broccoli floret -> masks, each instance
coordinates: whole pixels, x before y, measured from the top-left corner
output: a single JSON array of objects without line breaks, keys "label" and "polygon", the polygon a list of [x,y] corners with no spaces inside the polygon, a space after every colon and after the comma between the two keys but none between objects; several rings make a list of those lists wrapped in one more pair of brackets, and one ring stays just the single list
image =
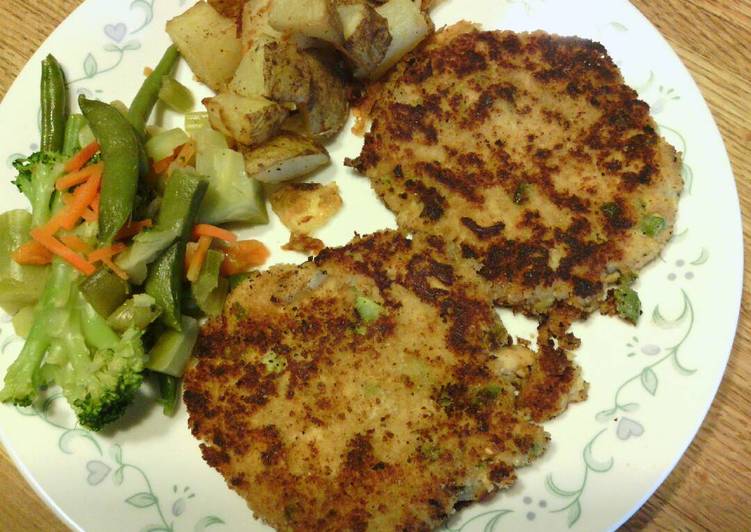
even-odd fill
[{"label": "broccoli floret", "polygon": [[64,159],[62,155],[54,153],[35,152],[26,158],[14,160],[13,165],[19,174],[14,182],[18,188],[29,200],[32,206],[33,226],[42,225],[50,216],[50,206],[55,189],[54,185],[56,180],[63,172],[63,165]]},{"label": "broccoli floret", "polygon": [[0,393],[0,400],[28,407],[37,396],[39,387],[55,384],[60,386],[64,395],[73,408],[83,426],[96,431],[120,417],[131,402],[143,379],[145,356],[139,332],[130,328],[120,337],[83,297],[76,283],[77,273],[66,263],[55,259],[51,275],[35,313],[35,320],[24,347],[19,356],[9,369],[5,378],[5,386]]},{"label": "broccoli floret", "polygon": [[29,406],[37,396],[39,386],[44,384],[40,369],[46,353],[50,348],[57,330],[61,328],[60,320],[66,313],[71,285],[75,278],[75,272],[66,264],[56,260],[35,312],[35,319],[21,353],[8,369],[4,379],[4,387],[0,392],[0,401],[13,403],[20,406]]},{"label": "broccoli floret", "polygon": [[91,430],[100,430],[103,426],[120,418],[142,384],[145,357],[139,333],[134,330],[128,330],[114,347],[95,350],[92,356],[72,362],[64,369],[58,379],[64,395],[75,411],[80,423]]}]

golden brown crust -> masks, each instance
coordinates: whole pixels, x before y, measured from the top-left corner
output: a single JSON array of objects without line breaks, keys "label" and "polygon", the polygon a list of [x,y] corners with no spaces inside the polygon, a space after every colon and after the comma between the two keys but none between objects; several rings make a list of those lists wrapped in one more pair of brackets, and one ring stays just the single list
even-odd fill
[{"label": "golden brown crust", "polygon": [[[473,501],[514,482],[514,470],[539,456],[547,445],[548,435],[529,418],[542,421],[559,413],[569,401],[583,398],[578,368],[560,351],[547,346],[539,355],[512,343],[490,303],[490,289],[450,244],[435,236],[408,237],[390,230],[354,240],[345,247],[325,250],[302,266],[277,266],[265,273],[254,273],[230,295],[223,315],[205,326],[197,347],[197,361],[185,374],[185,395],[193,434],[202,441],[203,455],[249,503],[254,512],[279,530],[430,530],[442,523],[460,501]],[[375,319],[364,322],[357,310],[357,299],[364,297],[382,308]]]},{"label": "golden brown crust", "polygon": [[[371,112],[373,123],[359,158],[349,163],[370,177],[374,187],[404,229],[445,235],[461,244],[466,257],[478,260],[481,274],[494,284],[496,302],[535,315],[546,313],[560,301],[588,312],[596,309],[607,288],[623,274],[634,273],[654,258],[672,233],[682,183],[679,156],[658,134],[647,105],[625,84],[617,68],[600,44],[579,38],[560,37],[542,33],[482,32],[465,23],[439,32],[392,72]],[[639,223],[649,214],[664,218],[666,227],[656,237],[644,234]]]}]

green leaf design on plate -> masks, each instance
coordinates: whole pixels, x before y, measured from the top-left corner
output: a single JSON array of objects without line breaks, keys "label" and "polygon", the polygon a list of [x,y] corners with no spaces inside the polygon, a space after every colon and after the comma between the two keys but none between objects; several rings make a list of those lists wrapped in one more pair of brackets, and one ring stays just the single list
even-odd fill
[{"label": "green leaf design on plate", "polygon": [[593,455],[592,448],[597,439],[608,429],[602,429],[592,437],[582,450],[582,457],[584,464],[584,473],[579,487],[575,490],[568,490],[561,488],[555,484],[552,474],[546,475],[545,485],[548,490],[561,497],[571,499],[569,503],[551,512],[556,513],[567,511],[567,522],[569,527],[573,526],[580,518],[582,511],[580,500],[586,488],[590,473],[605,473],[611,470],[614,464],[614,460],[612,456],[606,461],[597,460]]},{"label": "green leaf design on plate", "polygon": [[552,474],[547,474],[545,481],[545,486],[553,493],[562,497],[572,497],[577,495],[578,491],[571,491],[563,489],[557,486],[554,481]]},{"label": "green leaf design on plate", "polygon": [[213,515],[209,515],[204,517],[197,522],[194,527],[194,532],[203,532],[207,528],[213,525],[224,524],[226,523],[222,519],[218,517]]},{"label": "green leaf design on plate", "polygon": [[124,469],[121,465],[114,473],[112,479],[113,477],[113,483],[117,486],[118,486],[122,485],[124,478]]},{"label": "green leaf design on plate", "polygon": [[144,492],[140,492],[132,496],[125,500],[126,503],[132,506],[139,508],[146,508],[153,505],[157,504],[157,500],[155,496],[151,493]]},{"label": "green leaf design on plate", "polygon": [[110,449],[110,455],[113,460],[117,465],[122,465],[122,447],[118,444],[114,444]]},{"label": "green leaf design on plate", "polygon": [[162,525],[156,524],[151,524],[142,528],[140,532],[172,532],[171,528],[166,528]]},{"label": "green leaf design on plate", "polygon": [[690,262],[691,265],[697,266],[705,264],[708,260],[709,259],[709,255],[708,251],[704,248],[702,248],[699,257],[693,261]]},{"label": "green leaf design on plate", "polygon": [[577,522],[581,516],[581,505],[578,499],[577,499],[574,504],[570,506],[568,511],[567,518],[567,523],[569,527],[573,526]]},{"label": "green leaf design on plate", "polygon": [[138,41],[130,41],[122,47],[122,51],[132,51],[140,49],[141,45]]},{"label": "green leaf design on plate", "polygon": [[585,447],[583,451],[583,459],[587,467],[594,472],[603,473],[608,471],[614,466],[614,460],[612,456],[606,461],[600,461],[595,458],[592,453],[592,447],[596,439],[592,439]]},{"label": "green leaf design on plate", "polygon": [[650,367],[645,367],[641,374],[640,379],[643,386],[653,397],[656,393],[658,385],[658,378],[654,370]]},{"label": "green leaf design on plate", "polygon": [[88,53],[85,59],[83,64],[84,72],[86,78],[92,78],[97,74],[98,70],[98,65],[96,60],[92,54]]}]

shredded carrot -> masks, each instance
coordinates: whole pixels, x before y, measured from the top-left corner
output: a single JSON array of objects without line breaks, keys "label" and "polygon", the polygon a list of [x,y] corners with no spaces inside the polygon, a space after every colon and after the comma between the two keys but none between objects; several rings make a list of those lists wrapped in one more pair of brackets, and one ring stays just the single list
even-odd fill
[{"label": "shredded carrot", "polygon": [[114,273],[119,277],[124,280],[128,280],[128,276],[127,272],[118,267],[110,258],[102,258],[102,263],[110,269]]},{"label": "shredded carrot", "polygon": [[197,281],[206,258],[207,253],[212,241],[212,238],[208,236],[201,236],[198,241],[198,244],[191,258],[186,277],[192,282]]},{"label": "shredded carrot", "polygon": [[88,259],[93,263],[98,261],[102,261],[105,259],[109,259],[115,255],[123,251],[126,247],[126,245],[122,243],[115,243],[113,245],[97,249],[88,254]]},{"label": "shredded carrot", "polygon": [[147,77],[149,76],[153,73],[153,69],[151,67],[147,66],[148,67],[144,67],[143,74]]},{"label": "shredded carrot", "polygon": [[237,241],[237,236],[232,232],[210,224],[196,224],[193,229],[193,237],[198,238],[202,236],[207,236],[228,242],[233,242]]},{"label": "shredded carrot", "polygon": [[96,197],[101,179],[101,175],[94,174],[82,185],[76,188],[71,201],[66,207],[51,218],[42,228],[48,233],[52,235],[61,227],[69,230],[73,228],[78,221],[84,214],[88,207]]},{"label": "shredded carrot", "polygon": [[197,242],[188,242],[186,246],[185,256],[184,261],[184,270],[187,275],[191,262],[193,256],[198,246]]},{"label": "shredded carrot", "polygon": [[174,153],[160,160],[153,163],[152,167],[154,174],[160,175],[166,172],[177,156],[176,153]]},{"label": "shredded carrot", "polygon": [[134,236],[141,232],[143,229],[152,227],[153,223],[151,219],[145,219],[138,221],[132,221],[124,226],[116,235],[115,240],[121,240],[129,238]]},{"label": "shredded carrot", "polygon": [[92,201],[90,205],[91,210],[93,211],[97,219],[98,219],[99,214],[100,200],[100,196],[101,195],[97,194]]},{"label": "shredded carrot", "polygon": [[30,240],[22,245],[12,253],[12,257],[15,262],[22,265],[45,265],[51,263],[53,255],[48,249],[38,242],[34,240]]},{"label": "shredded carrot", "polygon": [[62,235],[59,239],[67,246],[75,251],[80,252],[89,252],[89,245],[85,242],[75,235],[70,234],[68,235]]},{"label": "shredded carrot", "polygon": [[81,216],[85,221],[90,222],[96,221],[98,218],[97,214],[91,209],[87,207],[84,210],[81,214]]},{"label": "shredded carrot", "polygon": [[100,149],[100,145],[95,141],[80,149],[81,150],[72,156],[71,159],[66,162],[64,169],[66,173],[74,172],[80,170]]},{"label": "shredded carrot", "polygon": [[168,172],[168,176],[176,168],[184,167],[188,165],[196,153],[196,147],[194,141],[189,141],[180,148],[175,159],[169,167]]},{"label": "shredded carrot", "polygon": [[40,227],[30,230],[31,237],[45,247],[52,253],[61,257],[61,258],[86,275],[94,274],[95,270],[95,266],[58,240],[44,229]]},{"label": "shredded carrot", "polygon": [[230,244],[225,251],[225,258],[221,267],[221,273],[226,276],[247,272],[252,268],[263,265],[271,254],[264,244],[256,240],[242,240]]},{"label": "shredded carrot", "polygon": [[83,168],[80,170],[70,173],[59,178],[55,184],[56,189],[60,191],[65,190],[85,182],[95,173],[101,173],[103,170],[103,163],[98,163]]}]

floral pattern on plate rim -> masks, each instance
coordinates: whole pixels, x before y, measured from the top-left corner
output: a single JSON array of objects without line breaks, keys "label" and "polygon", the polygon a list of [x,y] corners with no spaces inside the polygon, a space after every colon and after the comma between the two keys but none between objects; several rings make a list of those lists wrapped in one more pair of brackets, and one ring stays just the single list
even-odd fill
[{"label": "floral pattern on plate rim", "polygon": [[[624,344],[628,349],[627,357],[642,355],[650,360],[640,370],[624,380],[614,392],[612,402],[596,414],[594,422],[601,425],[619,415],[613,429],[617,440],[624,441],[641,437],[647,429],[636,413],[641,403],[635,397],[641,392],[656,397],[659,389],[659,373],[670,361],[679,374],[690,377],[697,369],[687,367],[680,361],[680,350],[691,335],[695,318],[695,310],[686,288],[678,288],[683,307],[676,317],[665,317],[658,304],[651,311],[650,324],[663,332],[678,328],[682,331],[677,342],[668,339],[663,346],[653,343],[643,344],[635,334]],[[38,417],[59,432],[57,447],[63,454],[71,454],[68,443],[77,438],[88,441],[94,457],[86,462],[85,482],[94,488],[110,477],[116,486],[124,485],[129,470],[142,488],[124,499],[124,504],[150,511],[159,522],[141,527],[142,532],[174,532],[177,520],[195,495],[190,488],[173,485],[172,495],[158,496],[153,490],[148,474],[138,466],[125,460],[122,447],[116,443],[112,444],[106,457],[99,440],[94,434],[77,426],[68,427],[51,420],[47,412],[61,394],[53,394],[29,408],[16,408],[21,415]],[[154,18],[156,0],[126,0],[135,21],[130,27],[127,22],[107,23],[101,28],[106,40],[102,47],[104,53],[89,51],[80,63],[82,75],[69,81],[75,95],[82,94],[92,97],[95,92],[82,85],[95,77],[114,71],[122,64],[127,54],[141,48],[140,33],[149,27]],[[606,453],[596,447],[600,437],[610,429],[596,426],[586,438],[581,450],[582,473],[580,479],[555,480],[555,472],[546,473],[543,492],[562,500],[551,507],[546,499],[538,498],[539,508],[552,514],[565,514],[566,525],[570,528],[575,526],[585,510],[580,500],[585,491],[592,474],[606,474],[612,470],[617,458],[613,453],[605,459],[594,456]],[[518,509],[492,509],[464,519],[460,516],[458,525],[447,524],[443,530],[450,532],[463,532],[480,526],[484,532],[493,532],[505,516],[518,511],[531,521],[538,515],[529,509],[534,498],[526,495],[507,501],[523,503]],[[651,112],[655,119],[673,102],[680,100],[680,96],[673,88],[658,84],[654,71],[650,70],[644,82],[635,86],[641,97],[650,104]],[[682,174],[685,184],[684,194],[691,195],[694,178],[693,169],[687,164],[688,155],[686,139],[678,130],[658,122],[659,131],[683,154]],[[665,279],[670,282],[678,281],[679,271],[687,282],[695,278],[694,270],[709,261],[709,250],[701,248],[696,259],[688,262],[682,259],[675,261]],[[500,0],[511,7],[521,8],[529,16],[547,0]],[[224,524],[223,518],[213,515],[207,515],[194,524],[193,530],[200,531],[214,525]],[[23,341],[12,333],[6,336],[4,326],[1,331],[0,353],[4,353],[13,343]],[[629,32],[628,28],[620,22],[613,21],[608,24],[610,31]],[[687,228],[673,235],[672,247],[687,234]],[[641,335],[647,327],[644,318],[634,332]],[[8,166],[23,154],[15,153],[6,158]],[[179,7],[185,5],[188,0],[175,0]],[[173,501],[168,510],[162,503],[167,500]],[[34,152],[39,147],[33,143],[28,148]],[[669,264],[661,255],[662,264]],[[625,402],[624,395],[633,398]]]}]

